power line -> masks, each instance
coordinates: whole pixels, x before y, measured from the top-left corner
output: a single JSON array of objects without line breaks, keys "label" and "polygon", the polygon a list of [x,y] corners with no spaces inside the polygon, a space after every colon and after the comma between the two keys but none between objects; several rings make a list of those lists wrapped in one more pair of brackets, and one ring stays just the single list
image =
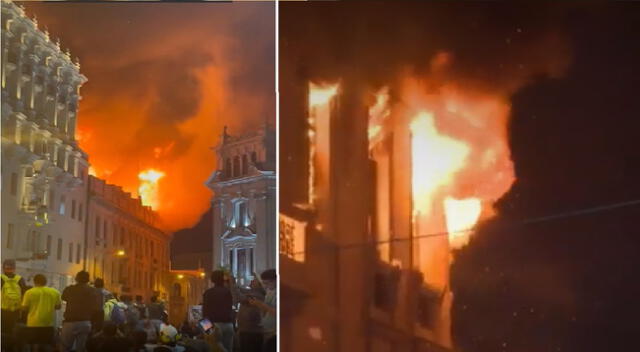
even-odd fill
[{"label": "power line", "polygon": [[[557,214],[527,219],[505,226],[505,228],[511,228],[520,227],[532,224],[542,223],[556,220],[609,211],[634,206],[640,205],[640,199],[622,202],[565,212]],[[332,246],[324,250],[347,249],[368,246],[376,246],[398,242],[420,239],[444,236],[448,236],[450,232],[437,232],[408,237],[399,238],[395,238],[387,240],[364,242],[354,243],[341,246]],[[476,228],[471,228],[457,231],[454,233],[465,233],[474,231]],[[292,256],[305,254],[309,251],[292,252]],[[320,251],[322,249],[317,249],[312,252]]]}]

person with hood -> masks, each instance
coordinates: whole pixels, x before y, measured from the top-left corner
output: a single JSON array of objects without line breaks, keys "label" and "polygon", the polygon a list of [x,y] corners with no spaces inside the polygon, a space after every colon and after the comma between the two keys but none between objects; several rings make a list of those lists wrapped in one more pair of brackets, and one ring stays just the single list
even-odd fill
[{"label": "person with hood", "polygon": [[1,312],[0,316],[1,320],[2,346],[3,351],[10,351],[15,343],[15,332],[16,324],[21,320],[21,308],[22,298],[27,289],[25,281],[21,276],[15,273],[16,267],[15,260],[8,259],[3,262],[3,273],[0,275],[1,279]]}]

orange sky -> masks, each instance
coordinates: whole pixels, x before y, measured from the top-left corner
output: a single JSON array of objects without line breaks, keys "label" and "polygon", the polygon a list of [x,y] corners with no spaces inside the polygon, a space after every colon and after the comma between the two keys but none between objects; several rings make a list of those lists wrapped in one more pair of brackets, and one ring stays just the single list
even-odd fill
[{"label": "orange sky", "polygon": [[79,145],[89,154],[89,159],[97,175],[135,194],[139,185],[138,172],[150,168],[161,170],[167,175],[159,180],[159,213],[168,231],[193,225],[208,207],[211,193],[203,184],[215,167],[215,156],[210,147],[216,145],[223,126],[228,124],[230,133],[238,133],[265,120],[272,122],[275,118],[274,70],[274,5],[266,3],[181,4],[177,3],[132,4],[120,3],[30,3],[25,5],[29,15],[36,13],[40,28],[47,27],[52,38],[60,37],[63,48],[70,48],[72,55],[80,58],[82,73],[90,79],[83,87],[78,122]]}]

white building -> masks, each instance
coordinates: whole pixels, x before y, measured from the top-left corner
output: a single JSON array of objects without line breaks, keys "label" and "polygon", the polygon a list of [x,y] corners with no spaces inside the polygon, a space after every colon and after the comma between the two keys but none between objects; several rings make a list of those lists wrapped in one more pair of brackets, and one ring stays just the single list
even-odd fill
[{"label": "white building", "polygon": [[72,61],[69,52],[61,50],[59,42],[52,42],[47,33],[39,30],[35,21],[27,18],[22,8],[7,0],[2,0],[2,50],[1,73],[2,97],[1,117],[2,125],[2,184],[1,235],[2,259],[17,259],[17,272],[28,280],[36,273],[45,273],[51,286],[61,289],[70,284],[75,273],[83,269],[85,253],[85,222],[87,203],[86,183],[88,166],[87,155],[77,146],[75,133],[80,87],[87,79],[80,73],[77,59]]},{"label": "white building", "polygon": [[247,284],[253,278],[253,274],[276,266],[276,184],[275,161],[275,130],[265,125],[258,130],[236,137],[228,135],[225,127],[220,143],[216,148],[218,159],[218,168],[205,184],[215,193],[212,202],[213,213],[214,268],[225,267],[229,269],[241,284]]}]

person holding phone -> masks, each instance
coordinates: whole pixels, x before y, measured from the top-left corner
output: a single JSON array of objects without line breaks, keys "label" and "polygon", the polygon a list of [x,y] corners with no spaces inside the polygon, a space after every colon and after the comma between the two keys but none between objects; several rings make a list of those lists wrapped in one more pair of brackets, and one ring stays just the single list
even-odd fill
[{"label": "person holding phone", "polygon": [[233,351],[233,342],[234,330],[232,309],[233,301],[231,290],[225,283],[225,273],[221,270],[212,271],[211,278],[213,286],[205,291],[203,295],[203,317],[212,322],[220,334],[222,344],[227,351]]},{"label": "person holding phone", "polygon": [[276,289],[277,285],[277,275],[275,269],[268,269],[261,274],[260,277],[262,285],[266,292],[265,300],[263,302],[252,297],[249,299],[249,303],[259,308],[263,313],[261,323],[263,330],[263,334],[264,342],[262,351],[267,352],[276,352],[276,344],[277,326],[276,322],[277,310],[277,293]]}]

